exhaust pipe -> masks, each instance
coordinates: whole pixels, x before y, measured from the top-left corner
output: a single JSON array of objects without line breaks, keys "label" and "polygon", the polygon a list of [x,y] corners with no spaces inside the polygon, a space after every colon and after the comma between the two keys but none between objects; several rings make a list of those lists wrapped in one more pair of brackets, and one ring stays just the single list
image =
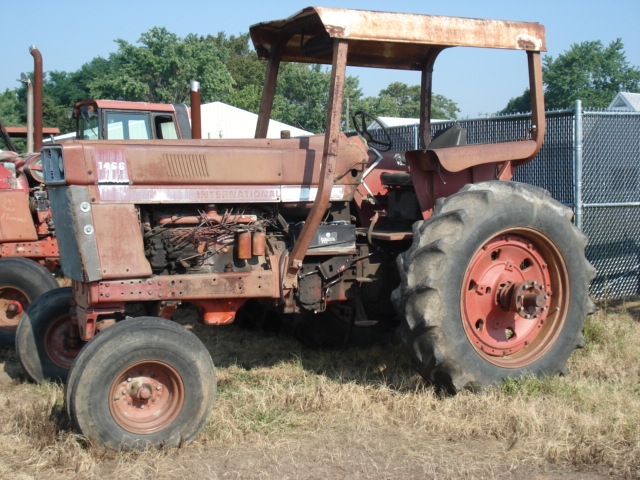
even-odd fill
[{"label": "exhaust pipe", "polygon": [[194,80],[190,84],[190,92],[191,114],[191,120],[192,130],[191,139],[201,139],[201,101],[200,86],[199,82]]},{"label": "exhaust pipe", "polygon": [[29,51],[34,59],[33,111],[33,122],[34,128],[33,151],[37,152],[41,151],[43,139],[43,66],[41,54],[35,45],[29,46]]},{"label": "exhaust pipe", "polygon": [[26,153],[30,153],[34,152],[34,122],[33,117],[34,113],[33,100],[33,83],[27,74],[21,72],[21,81],[26,85],[27,91],[27,130]]}]

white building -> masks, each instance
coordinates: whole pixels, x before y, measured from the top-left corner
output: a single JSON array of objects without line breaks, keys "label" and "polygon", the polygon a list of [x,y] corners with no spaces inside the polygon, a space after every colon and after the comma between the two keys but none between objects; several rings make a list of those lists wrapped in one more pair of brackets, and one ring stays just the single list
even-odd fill
[{"label": "white building", "polygon": [[[232,138],[254,138],[258,115],[236,107],[217,101],[201,105],[201,130],[203,139]],[[281,138],[281,131],[288,130],[291,137],[308,136],[313,134],[313,133],[272,120],[270,120],[268,129],[267,138]]]},{"label": "white building", "polygon": [[640,112],[640,93],[623,92],[619,92],[614,98],[611,103],[606,110],[618,111],[631,112]]}]

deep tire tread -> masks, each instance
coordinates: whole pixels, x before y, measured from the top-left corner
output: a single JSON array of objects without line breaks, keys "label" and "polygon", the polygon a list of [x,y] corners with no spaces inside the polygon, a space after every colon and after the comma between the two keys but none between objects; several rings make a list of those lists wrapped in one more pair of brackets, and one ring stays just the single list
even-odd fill
[{"label": "deep tire tread", "polygon": [[[546,374],[567,372],[566,362],[572,350],[585,344],[582,329],[584,318],[595,309],[588,295],[588,286],[596,272],[583,256],[587,237],[570,222],[572,211],[555,200],[543,189],[513,182],[492,182],[468,185],[450,197],[438,200],[432,218],[414,225],[414,241],[409,250],[399,256],[397,263],[401,274],[401,285],[393,292],[392,300],[403,321],[404,336],[410,354],[424,377],[446,391],[455,391],[468,387],[500,383],[505,377],[528,373]],[[450,326],[457,321],[461,325],[459,306],[460,291],[451,288],[448,278],[465,258],[460,258],[460,244],[474,244],[473,237],[483,222],[505,205],[515,203],[539,219],[546,219],[550,216],[561,219],[562,236],[568,236],[572,250],[564,253],[573,270],[571,294],[581,297],[571,306],[569,328],[562,332],[562,346],[529,368],[506,369],[490,364],[476,354],[466,336]],[[528,225],[525,220],[517,218],[509,221],[514,225],[537,229],[537,224]]]}]

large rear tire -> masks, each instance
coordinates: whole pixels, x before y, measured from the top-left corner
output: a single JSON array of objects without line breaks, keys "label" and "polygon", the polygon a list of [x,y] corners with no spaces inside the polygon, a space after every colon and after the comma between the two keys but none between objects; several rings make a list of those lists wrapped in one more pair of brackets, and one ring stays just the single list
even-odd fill
[{"label": "large rear tire", "polygon": [[14,344],[18,324],[28,306],[40,295],[59,286],[51,272],[33,260],[19,257],[0,258],[0,345],[10,346]]},{"label": "large rear tire", "polygon": [[432,218],[414,225],[413,245],[397,259],[402,282],[391,297],[403,321],[405,343],[422,376],[446,391],[453,392],[463,388],[500,384],[505,378],[529,374],[540,376],[567,372],[566,363],[573,350],[584,345],[582,330],[585,317],[595,309],[587,289],[596,272],[583,255],[587,239],[571,222],[572,211],[554,200],[542,189],[512,182],[486,182],[467,186],[454,195],[438,201]]},{"label": "large rear tire", "polygon": [[76,429],[90,440],[113,449],[141,449],[149,446],[170,448],[187,444],[201,431],[213,407],[216,389],[215,369],[210,355],[200,340],[190,331],[172,321],[153,317],[140,317],[119,322],[100,333],[86,345],[77,357],[70,371],[65,392],[67,411]]},{"label": "large rear tire", "polygon": [[28,308],[22,318],[16,332],[16,350],[19,361],[29,378],[38,384],[48,381],[65,381],[72,363],[85,342],[80,339],[77,330],[77,326],[72,321],[70,309],[71,308],[72,292],[70,286],[48,291],[36,299]]}]

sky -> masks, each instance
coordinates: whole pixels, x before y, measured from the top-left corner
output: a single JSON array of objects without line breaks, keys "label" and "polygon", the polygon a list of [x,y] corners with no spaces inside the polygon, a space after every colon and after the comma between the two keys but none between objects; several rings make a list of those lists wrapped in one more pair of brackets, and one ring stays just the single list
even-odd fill
[{"label": "sky", "polygon": [[[308,1],[288,0],[269,2],[262,0],[246,0],[242,2],[207,0],[188,0],[183,3],[175,0],[112,0],[98,3],[74,0],[56,2],[33,0],[24,3],[11,0],[4,0],[0,12],[3,46],[0,65],[0,92],[20,87],[20,73],[33,71],[33,58],[29,53],[29,45],[36,45],[42,54],[45,73],[50,70],[73,72],[96,57],[106,57],[117,50],[116,38],[136,44],[141,34],[153,27],[164,27],[182,38],[191,33],[202,35],[224,32],[227,36],[247,33],[250,26],[256,23],[285,18],[310,5],[396,12],[539,22],[545,26],[547,38],[547,55],[556,58],[570,49],[572,44],[598,40],[605,46],[618,38],[622,40],[627,61],[631,66],[640,67],[640,0],[611,0],[607,2],[586,2],[574,0],[539,0],[532,2],[509,0],[458,0],[449,2],[422,0],[398,0],[394,2],[374,0],[320,0],[315,4]],[[528,85],[525,53],[521,52],[452,48],[442,53],[435,64],[433,92],[457,102],[461,118],[472,118],[488,115],[504,108],[509,100],[522,94]],[[394,80],[411,85],[420,83],[419,73],[358,69],[347,73],[358,76],[364,96],[376,96]]]}]

